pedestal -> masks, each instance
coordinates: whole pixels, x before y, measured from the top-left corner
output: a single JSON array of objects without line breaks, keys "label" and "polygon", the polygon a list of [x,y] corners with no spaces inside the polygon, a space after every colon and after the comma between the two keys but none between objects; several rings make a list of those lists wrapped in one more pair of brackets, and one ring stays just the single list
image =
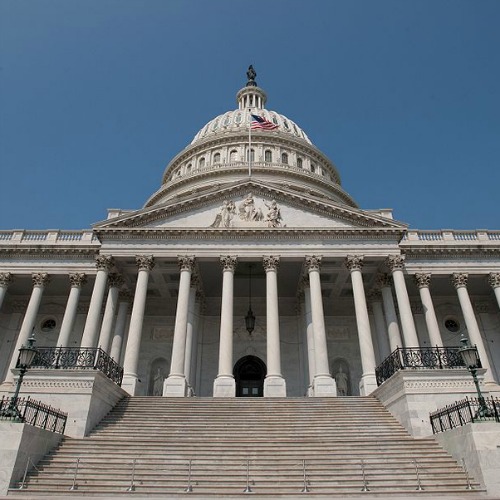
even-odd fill
[{"label": "pedestal", "polygon": [[267,376],[264,381],[264,397],[286,397],[286,383],[283,377],[277,376]]},{"label": "pedestal", "polygon": [[236,389],[235,378],[228,376],[218,376],[214,381],[214,386],[213,397],[235,397],[236,393]]},{"label": "pedestal", "polygon": [[171,375],[164,381],[163,396],[168,397],[186,397],[188,392],[188,387],[187,382],[184,376]]},{"label": "pedestal", "polygon": [[123,378],[121,387],[124,390],[130,395],[133,396],[137,394],[137,388],[139,383],[138,378],[137,376],[133,375],[124,375]]},{"label": "pedestal", "polygon": [[336,382],[331,376],[325,375],[319,375],[315,377],[313,383],[313,397],[333,397],[337,396]]},{"label": "pedestal", "polygon": [[362,375],[359,385],[360,396],[367,396],[377,389],[377,384],[375,374]]}]

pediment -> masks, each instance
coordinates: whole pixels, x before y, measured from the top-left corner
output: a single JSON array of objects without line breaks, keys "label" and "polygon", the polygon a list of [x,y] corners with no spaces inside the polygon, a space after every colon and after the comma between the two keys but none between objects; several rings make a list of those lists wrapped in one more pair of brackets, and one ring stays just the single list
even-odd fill
[{"label": "pediment", "polygon": [[96,224],[95,229],[139,228],[144,229],[231,229],[274,228],[305,229],[390,228],[407,228],[404,224],[380,215],[328,201],[322,198],[304,195],[271,186],[265,186],[253,180],[200,196],[193,195],[180,200],[128,213]]}]

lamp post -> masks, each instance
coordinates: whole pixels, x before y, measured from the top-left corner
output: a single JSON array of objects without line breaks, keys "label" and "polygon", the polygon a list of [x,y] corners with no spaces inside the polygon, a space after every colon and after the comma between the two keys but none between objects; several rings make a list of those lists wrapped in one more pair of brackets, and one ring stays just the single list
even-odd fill
[{"label": "lamp post", "polygon": [[460,355],[464,363],[472,375],[476,389],[479,403],[478,414],[480,418],[491,417],[492,413],[486,404],[486,402],[481,392],[477,376],[477,368],[480,366],[478,353],[476,347],[473,347],[468,344],[468,340],[463,333],[460,341],[463,345],[459,350]]},{"label": "lamp post", "polygon": [[35,342],[34,333],[30,337],[27,342],[27,345],[22,345],[19,351],[19,357],[18,366],[20,369],[20,373],[17,382],[15,391],[7,408],[2,412],[1,416],[4,417],[15,418],[21,420],[21,415],[17,407],[18,398],[21,386],[24,376],[34,359],[37,353],[36,349],[34,346]]}]

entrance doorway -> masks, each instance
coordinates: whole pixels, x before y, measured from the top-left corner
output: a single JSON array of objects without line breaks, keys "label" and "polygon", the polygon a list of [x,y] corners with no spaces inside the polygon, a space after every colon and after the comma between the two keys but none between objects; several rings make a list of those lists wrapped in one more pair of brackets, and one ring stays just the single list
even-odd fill
[{"label": "entrance doorway", "polygon": [[255,356],[249,355],[238,360],[234,367],[233,373],[235,378],[236,386],[236,397],[262,397],[263,393],[264,379],[267,372],[266,366],[262,360]]}]

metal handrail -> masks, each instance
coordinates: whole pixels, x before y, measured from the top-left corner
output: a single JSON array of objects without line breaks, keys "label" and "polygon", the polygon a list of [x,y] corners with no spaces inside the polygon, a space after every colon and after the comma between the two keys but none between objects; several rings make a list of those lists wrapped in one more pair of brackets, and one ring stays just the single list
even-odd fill
[{"label": "metal handrail", "polygon": [[[423,368],[430,369],[449,369],[466,368],[459,352],[460,347],[405,347],[394,350],[375,370],[377,384],[380,386],[383,382],[391,377],[395,373],[401,370],[410,368],[413,369]],[[481,367],[479,362],[478,368]]]}]

